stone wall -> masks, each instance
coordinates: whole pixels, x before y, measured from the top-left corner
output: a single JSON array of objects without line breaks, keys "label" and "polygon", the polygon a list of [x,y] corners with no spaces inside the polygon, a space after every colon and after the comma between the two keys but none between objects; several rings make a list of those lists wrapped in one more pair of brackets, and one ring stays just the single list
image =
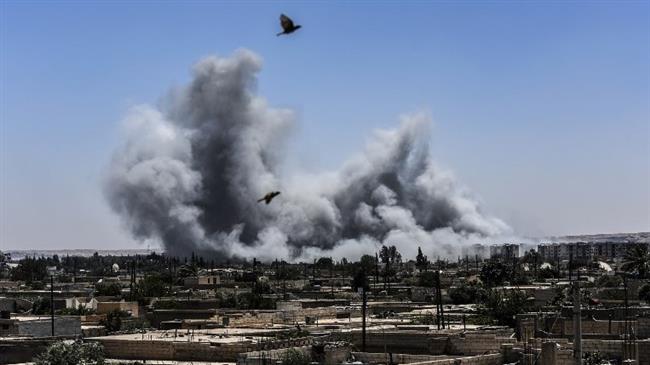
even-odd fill
[{"label": "stone wall", "polygon": [[[423,355],[401,354],[392,354],[394,363],[403,364],[418,363],[444,359],[448,359],[448,356],[442,355]],[[390,360],[387,353],[352,352],[352,354],[357,361],[361,361],[365,364],[387,364]]]},{"label": "stone wall", "polygon": [[[237,365],[260,365],[275,364],[276,361],[281,361],[284,355],[289,349],[287,347],[286,349],[282,349],[263,351],[256,351],[239,354],[237,358]],[[298,347],[291,348],[301,353],[306,356],[311,356],[311,352],[312,350],[311,346],[301,346]]]},{"label": "stone wall", "polygon": [[[18,321],[17,324],[19,336],[40,337],[46,337],[51,336],[51,319],[41,319]],[[54,326],[55,330],[54,332],[55,336],[81,336],[81,322],[79,316],[55,316]]]},{"label": "stone wall", "polygon": [[[583,319],[581,322],[582,330],[582,334],[612,334],[619,335],[625,333],[625,321],[611,321],[611,333],[610,330],[610,321],[606,320],[587,320]],[[574,331],[572,319],[563,319],[562,322],[563,327],[560,334],[567,335],[572,335]],[[628,322],[634,330],[634,333],[637,333],[637,321],[633,320]]]},{"label": "stone wall", "polygon": [[476,355],[499,352],[502,344],[510,343],[512,344],[516,343],[516,338],[500,337],[493,334],[469,333],[465,337],[455,336],[450,338],[450,346],[448,350],[450,354],[467,355]]},{"label": "stone wall", "polygon": [[494,354],[489,354],[477,356],[465,357],[457,357],[453,358],[436,360],[423,362],[412,363],[408,365],[499,365],[503,364],[503,359],[501,354],[498,353]]},{"label": "stone wall", "polygon": [[58,339],[54,338],[48,339],[29,339],[0,339],[0,364],[26,363],[32,361],[34,357],[45,351],[47,347]]},{"label": "stone wall", "polygon": [[572,349],[567,348],[555,342],[545,342],[541,344],[541,353],[538,359],[539,361],[539,365],[574,365],[573,353]]},{"label": "stone wall", "polygon": [[650,338],[650,317],[640,317],[637,319],[638,323],[638,327],[637,325],[638,330],[637,334],[638,338],[645,339]]},{"label": "stone wall", "polygon": [[641,340],[637,341],[638,351],[638,355],[639,365],[650,365],[650,339],[644,339],[646,340]]},{"label": "stone wall", "polygon": [[[509,343],[517,343],[515,338],[499,336],[494,333],[468,333],[463,337],[458,334],[450,334],[433,332],[411,331],[390,331],[388,332],[369,332],[366,336],[366,350],[372,352],[384,352],[438,355],[448,354],[453,355],[474,355],[499,352],[502,344]],[[354,333],[352,340],[357,347],[361,348],[361,333]]]},{"label": "stone wall", "polygon": [[[219,313],[215,318],[216,323],[227,323],[229,327],[246,326],[251,326],[273,324],[293,324],[297,322],[305,322],[305,317],[320,318],[337,318],[337,314],[343,313],[343,310],[333,307],[316,307],[312,308],[306,308],[294,310],[262,311],[253,311],[229,313]],[[344,313],[349,313],[353,316],[360,316],[360,310],[348,310]],[[226,322],[222,318],[228,318]]]},{"label": "stone wall", "polygon": [[303,346],[311,344],[311,339],[307,338],[261,342],[245,341],[230,343],[208,342],[190,342],[163,340],[133,339],[122,339],[97,337],[89,340],[101,343],[104,347],[104,351],[107,358],[140,360],[163,360],[186,361],[205,361],[236,362],[239,354],[253,351],[268,350],[298,346]]}]

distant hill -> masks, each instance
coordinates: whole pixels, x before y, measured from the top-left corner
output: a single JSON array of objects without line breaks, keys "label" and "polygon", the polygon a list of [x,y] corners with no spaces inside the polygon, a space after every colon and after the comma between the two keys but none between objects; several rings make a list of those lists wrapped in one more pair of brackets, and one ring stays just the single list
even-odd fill
[{"label": "distant hill", "polygon": [[574,235],[560,236],[548,237],[547,240],[562,242],[561,241],[567,242],[566,241],[574,242],[578,241],[589,242],[627,242],[646,243],[650,243],[650,232],[638,232],[634,233],[624,233],[602,234],[580,235]]}]

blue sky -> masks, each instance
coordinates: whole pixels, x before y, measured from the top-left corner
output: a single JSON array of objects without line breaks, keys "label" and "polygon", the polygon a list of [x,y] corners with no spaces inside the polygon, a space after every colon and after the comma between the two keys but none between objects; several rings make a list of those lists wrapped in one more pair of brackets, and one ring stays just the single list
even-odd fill
[{"label": "blue sky", "polygon": [[[450,169],[483,202],[484,210],[507,221],[522,235],[540,235],[650,230],[650,2],[512,2],[508,1],[466,2],[161,2],[3,1],[1,7],[0,248],[134,247],[108,208],[99,184],[113,149],[119,144],[119,123],[131,105],[157,103],[170,87],[182,85],[189,80],[191,64],[209,54],[228,55],[238,48],[248,48],[265,59],[257,90],[273,105],[292,108],[299,114],[298,126],[290,142],[286,168],[313,171],[335,168],[361,148],[373,129],[396,126],[400,114],[424,111],[432,116],[432,155],[437,162]],[[287,14],[304,27],[293,36],[277,38],[279,13]]]}]

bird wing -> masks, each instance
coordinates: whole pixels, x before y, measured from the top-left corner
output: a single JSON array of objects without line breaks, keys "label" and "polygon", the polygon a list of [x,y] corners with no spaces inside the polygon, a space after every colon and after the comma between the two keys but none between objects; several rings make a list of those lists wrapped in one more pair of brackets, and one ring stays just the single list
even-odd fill
[{"label": "bird wing", "polygon": [[265,200],[267,198],[264,197],[262,198],[257,200],[257,202],[261,202]]},{"label": "bird wing", "polygon": [[280,19],[282,28],[286,31],[294,28],[294,24],[292,20],[287,16],[283,14],[281,14]]}]

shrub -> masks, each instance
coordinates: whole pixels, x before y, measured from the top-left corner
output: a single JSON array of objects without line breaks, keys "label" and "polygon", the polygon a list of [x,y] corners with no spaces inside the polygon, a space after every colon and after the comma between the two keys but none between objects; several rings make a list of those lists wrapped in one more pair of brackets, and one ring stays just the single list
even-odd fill
[{"label": "shrub", "polygon": [[418,285],[424,287],[435,287],[436,281],[436,273],[432,271],[429,271],[425,272],[421,272],[418,281]]},{"label": "shrub", "polygon": [[284,353],[281,357],[281,365],[309,365],[311,361],[310,356],[299,351],[295,349],[291,348]]},{"label": "shrub", "polygon": [[45,352],[36,357],[35,365],[101,365],[105,364],[102,345],[95,343],[83,343],[78,341],[73,343],[57,342],[49,346]]},{"label": "shrub", "polygon": [[583,365],[593,365],[610,364],[607,360],[603,355],[598,352],[585,352],[583,355]]},{"label": "shrub", "polygon": [[481,285],[464,284],[460,286],[449,289],[449,295],[452,300],[453,304],[472,304],[477,303],[481,301],[486,298],[487,292]]},{"label": "shrub", "polygon": [[623,281],[621,277],[619,276],[602,275],[595,282],[596,286],[601,287],[620,287],[623,285]]},{"label": "shrub", "polygon": [[121,294],[121,287],[119,284],[115,283],[99,283],[95,285],[95,295],[98,296],[120,296]]},{"label": "shrub", "polygon": [[51,310],[51,302],[49,298],[45,297],[39,297],[33,302],[32,309],[32,314],[38,315],[49,314]]},{"label": "shrub", "polygon": [[127,312],[119,310],[120,309],[116,309],[106,314],[106,320],[100,320],[100,325],[105,326],[106,330],[109,332],[121,331],[122,327],[122,319],[131,316]]}]

